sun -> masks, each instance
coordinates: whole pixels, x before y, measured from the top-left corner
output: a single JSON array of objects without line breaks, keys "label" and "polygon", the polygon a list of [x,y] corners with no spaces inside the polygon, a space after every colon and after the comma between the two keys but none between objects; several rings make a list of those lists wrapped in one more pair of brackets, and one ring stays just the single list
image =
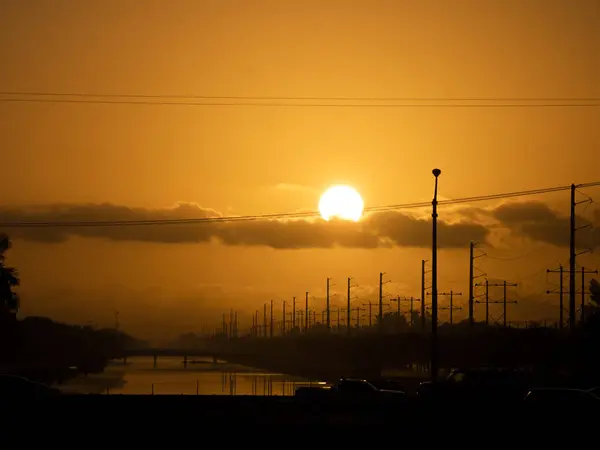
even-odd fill
[{"label": "sun", "polygon": [[352,187],[345,185],[337,185],[329,188],[321,195],[319,203],[319,211],[323,219],[328,220],[334,217],[346,220],[357,221],[361,218],[364,208],[364,203],[362,198],[358,192]]}]

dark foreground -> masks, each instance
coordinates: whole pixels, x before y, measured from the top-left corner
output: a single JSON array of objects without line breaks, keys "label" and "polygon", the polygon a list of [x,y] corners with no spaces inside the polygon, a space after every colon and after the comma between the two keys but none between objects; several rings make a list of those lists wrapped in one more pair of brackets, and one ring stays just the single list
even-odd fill
[{"label": "dark foreground", "polygon": [[[111,424],[127,430],[134,431],[141,426],[145,428],[159,423],[161,431],[181,431],[182,427],[192,424],[196,426],[230,426],[234,424],[329,425],[348,425],[352,426],[381,424],[409,426],[422,425],[435,421],[460,424],[467,420],[490,420],[494,417],[508,416],[514,425],[527,424],[531,429],[541,418],[548,426],[548,420],[566,420],[573,414],[573,405],[563,404],[559,401],[552,405],[533,405],[522,402],[504,402],[496,404],[488,402],[434,401],[426,402],[413,397],[406,397],[401,400],[313,399],[300,399],[296,397],[258,396],[182,396],[60,395],[53,398],[25,398],[0,400],[3,412],[11,411],[11,417],[27,417],[29,421],[41,421],[48,423],[54,420],[73,425]],[[596,417],[599,412],[586,410]]]}]

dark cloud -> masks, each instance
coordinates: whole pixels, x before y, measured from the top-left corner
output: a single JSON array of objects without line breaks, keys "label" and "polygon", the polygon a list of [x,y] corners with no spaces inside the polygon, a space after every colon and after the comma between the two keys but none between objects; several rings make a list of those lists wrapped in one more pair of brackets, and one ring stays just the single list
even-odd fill
[{"label": "dark cloud", "polygon": [[[142,225],[44,228],[6,228],[7,232],[14,238],[45,242],[61,242],[73,236],[103,238],[120,241],[135,241],[165,243],[187,243],[216,241],[227,245],[250,246],[264,246],[279,249],[318,248],[345,247],[350,248],[371,248],[396,246],[413,247],[428,247],[431,243],[431,222],[393,211],[370,214],[359,222],[312,220],[275,220],[216,222],[197,224]],[[0,227],[6,222],[107,221],[116,221],[205,218],[222,216],[218,212],[189,203],[181,203],[173,208],[156,209],[130,208],[111,204],[59,205],[34,208],[0,208]],[[485,241],[488,232],[484,226],[465,219],[454,223],[439,221],[439,245],[443,248],[465,247],[470,240]]]},{"label": "dark cloud", "polygon": [[[554,210],[542,202],[515,202],[499,206],[492,212],[492,216],[500,222],[505,227],[530,239],[561,247],[569,246],[569,236],[570,218]],[[597,209],[592,215],[591,221],[580,217],[576,217],[576,227],[591,226],[580,229],[576,234],[576,243],[578,248],[585,249],[594,249],[600,245],[600,215]]]},{"label": "dark cloud", "polygon": [[[370,228],[378,236],[388,240],[394,245],[399,246],[427,247],[431,245],[431,233],[432,229],[430,220],[420,220],[395,211],[388,211],[369,216],[365,221],[366,227]],[[440,248],[455,248],[468,246],[470,240],[485,241],[489,231],[482,224],[464,222],[451,223],[438,221],[438,242]]]}]

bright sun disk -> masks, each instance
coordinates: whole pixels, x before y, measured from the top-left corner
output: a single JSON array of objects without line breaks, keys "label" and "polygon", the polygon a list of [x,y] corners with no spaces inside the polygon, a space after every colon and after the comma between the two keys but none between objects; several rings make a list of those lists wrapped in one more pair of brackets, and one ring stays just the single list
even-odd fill
[{"label": "bright sun disk", "polygon": [[319,211],[323,219],[328,220],[334,217],[346,220],[357,221],[361,218],[364,208],[364,203],[362,198],[358,192],[352,187],[345,185],[337,185],[329,188],[321,195],[319,203]]}]

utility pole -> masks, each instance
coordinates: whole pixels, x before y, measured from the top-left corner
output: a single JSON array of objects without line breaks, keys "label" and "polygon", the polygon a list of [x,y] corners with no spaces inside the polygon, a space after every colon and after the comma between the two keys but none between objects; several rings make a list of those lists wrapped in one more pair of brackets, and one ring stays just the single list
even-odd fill
[{"label": "utility pole", "polygon": [[357,329],[361,328],[360,327],[360,319],[361,311],[365,311],[365,308],[359,307],[355,307],[357,308],[353,308],[352,311],[356,311],[357,313]]},{"label": "utility pole", "polygon": [[383,331],[383,277],[384,273],[380,271],[379,278],[379,309],[378,313],[379,329],[381,331]]},{"label": "utility pole", "polygon": [[119,331],[120,324],[119,323],[119,311],[115,311],[115,330],[118,331]]},{"label": "utility pole", "polygon": [[413,307],[415,301],[420,301],[420,299],[416,299],[412,297],[398,297],[394,299],[390,299],[391,302],[397,302],[397,330],[399,333],[400,329],[401,307],[401,302],[410,302],[410,322],[409,322],[411,329],[413,326],[413,320],[412,320],[414,308]]},{"label": "utility pole", "polygon": [[368,306],[368,319],[369,327],[372,327],[372,307],[376,305],[375,304],[369,301],[368,303],[362,305],[364,306]]},{"label": "utility pole", "polygon": [[[562,330],[564,326],[564,302],[563,298],[564,290],[563,286],[564,278],[563,274],[564,269],[561,263],[558,270],[547,269],[546,273],[559,273],[559,292],[558,290],[559,298],[559,329]],[[556,293],[548,289],[546,292],[547,294]]]},{"label": "utility pole", "polygon": [[576,250],[575,243],[576,223],[575,212],[576,202],[575,198],[576,188],[575,184],[571,184],[570,218],[570,232],[569,263],[569,327],[570,331],[574,331],[575,327],[575,266]]},{"label": "utility pole", "polygon": [[271,300],[270,303],[270,338],[273,338],[273,334],[274,330],[273,325],[274,327],[273,312],[273,300]]},{"label": "utility pole", "polygon": [[475,259],[485,256],[487,254],[483,253],[475,256],[474,251],[477,248],[478,242],[470,241],[470,252],[469,275],[469,297],[468,301],[469,315],[469,323],[472,327],[475,323],[474,318],[474,308],[475,298],[474,293],[475,279],[486,275],[484,274],[475,275]]},{"label": "utility pole", "polygon": [[[506,280],[501,283],[497,283],[491,284],[487,279],[485,282],[485,294],[486,314],[485,322],[487,326],[489,323],[489,304],[503,304],[503,327],[506,328],[507,326],[507,304],[517,304],[517,301],[507,301],[507,287],[516,287],[518,283],[508,283]],[[503,299],[499,301],[491,301],[489,298],[489,287],[503,287]]]},{"label": "utility pole", "polygon": [[[486,279],[484,283],[478,283],[474,285],[477,286],[485,286],[485,295],[484,293],[485,301],[485,324],[488,325],[489,323],[489,281]],[[478,300],[477,303],[481,303]]]},{"label": "utility pole", "polygon": [[293,303],[292,320],[292,332],[295,330],[296,326],[296,298],[294,295],[293,299]]},{"label": "utility pole", "polygon": [[263,337],[266,337],[267,335],[267,305],[265,302],[264,306],[263,319]]},{"label": "utility pole", "polygon": [[437,202],[438,182],[438,178],[442,170],[435,168],[432,172],[435,178],[434,196],[432,202],[432,306],[431,304],[432,314],[431,343],[431,379],[434,383],[437,379],[439,367],[438,342],[438,314],[437,269],[437,220],[438,216],[437,212],[438,200]]},{"label": "utility pole", "polygon": [[237,338],[238,336],[238,314],[236,310],[234,313],[234,337]]},{"label": "utility pole", "polygon": [[[474,243],[472,240],[470,243],[470,253],[469,276],[469,294],[468,303],[469,323],[472,327],[474,324],[474,306],[473,301],[474,301],[473,297],[474,263],[474,256],[473,252],[474,248]],[[452,311],[450,315],[452,319]]]},{"label": "utility pole", "polygon": [[[578,255],[576,252],[576,241],[575,236],[577,231],[590,226],[589,224],[576,228],[576,206],[582,203],[591,203],[593,199],[589,198],[581,202],[577,202],[575,196],[577,187],[583,186],[579,185],[571,184],[570,211],[570,235],[569,258],[569,330],[574,331],[576,324],[576,305],[575,301],[576,291],[576,258]],[[582,306],[582,319],[584,318],[583,305]],[[589,252],[589,249],[578,254],[580,254]]]},{"label": "utility pole", "polygon": [[331,280],[328,276],[327,280],[326,293],[326,325],[328,332],[330,329],[330,280]]},{"label": "utility pole", "polygon": [[309,327],[309,317],[308,298],[309,292],[306,292],[305,295],[305,332],[307,332]]},{"label": "utility pole", "polygon": [[348,277],[347,282],[347,313],[347,322],[346,326],[348,334],[351,332],[351,281],[351,277]]},{"label": "utility pole", "polygon": [[257,310],[256,309],[253,317],[254,325],[254,334],[253,332],[254,337],[260,336],[259,329],[258,319],[259,311]]},{"label": "utility pole", "polygon": [[426,278],[426,274],[430,272],[425,270],[427,260],[422,260],[421,269],[421,307],[420,309],[421,327],[424,332],[426,325],[426,318],[425,313],[426,309],[425,300],[427,293]]},{"label": "utility pole", "polygon": [[287,301],[283,300],[282,319],[283,319],[282,324],[282,335],[285,335],[286,333],[286,302]]},{"label": "utility pole", "polygon": [[440,296],[449,296],[449,305],[448,307],[440,308],[438,309],[448,309],[449,311],[450,324],[453,324],[453,314],[454,310],[459,310],[463,308],[459,307],[454,307],[453,302],[453,297],[456,296],[462,296],[462,293],[456,293],[451,290],[450,292],[446,293],[447,292],[439,293],[437,294]]}]

